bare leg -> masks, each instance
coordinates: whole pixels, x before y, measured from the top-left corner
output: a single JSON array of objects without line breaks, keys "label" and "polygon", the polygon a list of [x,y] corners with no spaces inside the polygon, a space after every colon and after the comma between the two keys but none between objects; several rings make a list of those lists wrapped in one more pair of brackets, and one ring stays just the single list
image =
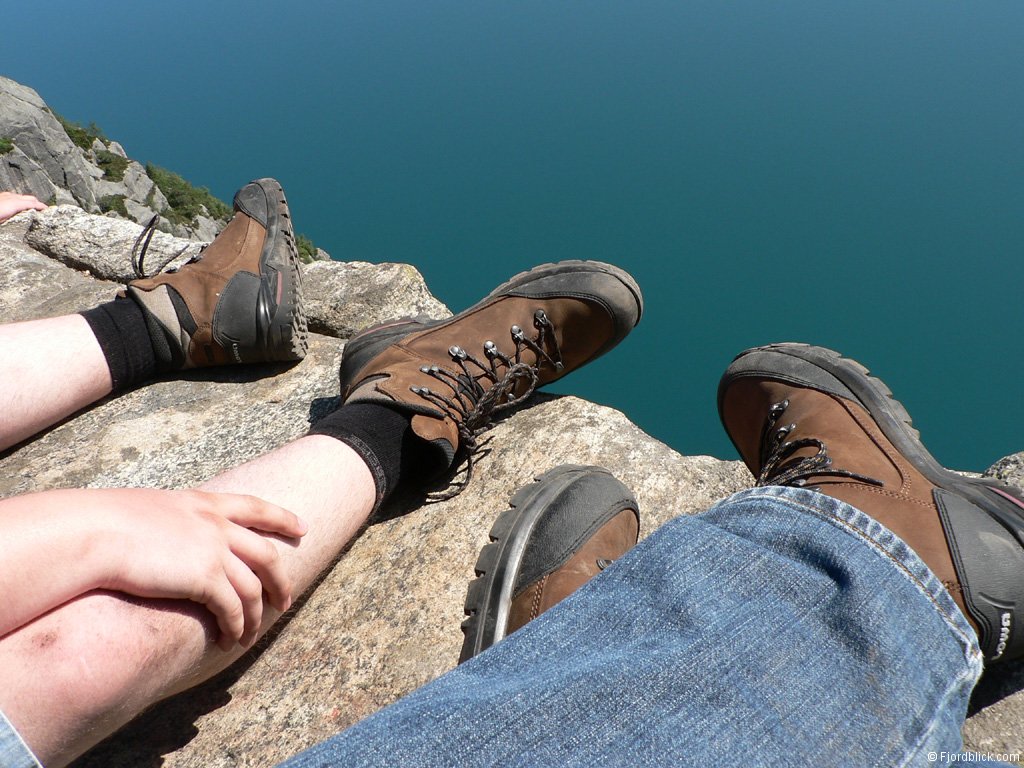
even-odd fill
[{"label": "bare leg", "polygon": [[[215,647],[216,630],[212,617],[190,603],[131,600],[115,594],[94,592],[79,598],[0,639],[0,707],[47,767],[65,764],[129,721],[153,702],[203,681],[233,662],[243,651],[239,648],[228,654]],[[376,495],[372,476],[363,462],[348,446],[330,437],[314,435],[302,438],[203,484],[205,490],[253,494],[295,512],[309,524],[309,531],[298,546],[279,544],[298,595],[325,569],[366,521]],[[280,615],[266,606],[264,630]]]},{"label": "bare leg", "polygon": [[0,379],[0,451],[15,444],[109,394],[112,388],[109,369],[99,344],[85,319],[80,314],[0,326],[0,360],[4,361],[4,374]]}]

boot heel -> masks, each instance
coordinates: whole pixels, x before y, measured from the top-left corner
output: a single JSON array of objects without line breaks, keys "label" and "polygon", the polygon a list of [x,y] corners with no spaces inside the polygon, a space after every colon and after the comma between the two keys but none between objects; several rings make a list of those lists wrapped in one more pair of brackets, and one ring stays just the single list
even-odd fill
[{"label": "boot heel", "polygon": [[271,359],[279,361],[291,361],[303,359],[308,349],[308,326],[301,295],[301,275],[296,261],[290,261],[287,268],[280,273],[277,299],[278,309],[272,321],[268,339],[271,350],[269,354]]}]

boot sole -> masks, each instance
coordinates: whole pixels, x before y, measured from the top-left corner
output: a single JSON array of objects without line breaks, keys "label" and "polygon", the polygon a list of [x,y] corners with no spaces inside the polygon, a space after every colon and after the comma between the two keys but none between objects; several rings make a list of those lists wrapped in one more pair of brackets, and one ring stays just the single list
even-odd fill
[{"label": "boot sole", "polygon": [[947,491],[963,496],[992,515],[1024,545],[1024,493],[1019,489],[994,479],[967,478],[946,468],[937,461],[924,446],[905,406],[894,397],[890,389],[882,380],[871,374],[868,368],[857,361],[825,348],[796,343],[765,345],[742,353],[735,360],[739,360],[747,354],[766,351],[793,356],[814,364],[834,377],[850,390],[890,441],[902,455],[933,484]]},{"label": "boot sole", "polygon": [[[303,359],[308,349],[308,326],[302,300],[301,287],[302,280],[299,257],[289,209],[282,186],[274,179],[260,179],[253,182],[260,186],[267,198],[269,215],[266,227],[266,238],[260,260],[260,272],[264,287],[260,292],[257,313],[262,331],[261,339],[263,346],[262,359],[269,361],[293,361]],[[272,287],[278,284],[278,275],[280,280],[280,296],[272,295]]]},{"label": "boot sole", "polygon": [[483,299],[465,310],[449,318],[438,320],[423,315],[410,318],[402,318],[366,329],[353,336],[345,346],[340,373],[341,382],[351,382],[359,371],[386,348],[412,333],[457,321],[461,317],[484,306],[498,297],[508,294],[539,279],[572,272],[596,272],[616,277],[632,294],[638,307],[637,324],[643,313],[643,300],[641,290],[633,277],[620,268],[602,262],[583,260],[568,260],[563,262],[542,264],[514,276],[496,288]]},{"label": "boot sole", "polygon": [[627,287],[633,295],[638,307],[637,325],[642,317],[644,306],[642,293],[637,282],[629,273],[613,265],[602,262],[581,259],[541,264],[514,276],[493,290],[488,296],[466,311],[475,310],[496,296],[512,292],[516,289],[538,279],[571,272],[587,271],[603,273],[615,277]]},{"label": "boot sole", "polygon": [[469,583],[464,609],[468,618],[460,625],[465,637],[459,660],[460,664],[505,638],[513,590],[527,545],[537,523],[544,512],[570,482],[584,472],[611,475],[609,471],[599,467],[572,465],[561,465],[535,478],[534,482],[517,490],[510,499],[509,507],[498,516],[489,533],[490,543],[482,548],[475,566],[477,578]]}]

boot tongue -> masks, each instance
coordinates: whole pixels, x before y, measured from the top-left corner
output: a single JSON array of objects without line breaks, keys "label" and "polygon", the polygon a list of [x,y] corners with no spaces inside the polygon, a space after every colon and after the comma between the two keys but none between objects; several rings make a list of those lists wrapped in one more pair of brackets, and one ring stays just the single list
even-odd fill
[{"label": "boot tongue", "polygon": [[430,407],[426,401],[414,407],[407,398],[397,396],[391,392],[394,382],[388,378],[374,377],[360,383],[345,399],[345,403],[373,403],[388,406],[410,417],[413,431],[420,438],[430,443],[439,445],[444,451],[450,464],[454,457],[459,441],[458,428],[454,421],[440,410]]},{"label": "boot tongue", "polygon": [[431,417],[423,414],[418,414],[412,417],[411,423],[413,431],[418,436],[441,449],[445,453],[449,468],[454,461],[458,439],[458,431],[451,419]]},{"label": "boot tongue", "polygon": [[877,487],[886,487],[899,492],[904,482],[900,466],[894,459],[896,451],[885,449],[890,446],[870,417],[860,406],[829,395],[807,390],[792,389],[774,401],[767,411],[760,438],[758,484],[806,486],[822,483],[851,482]]},{"label": "boot tongue", "polygon": [[343,398],[346,403],[355,402],[365,402],[389,404],[393,402],[393,398],[377,391],[376,384],[382,379],[379,377],[372,377],[358,384],[347,396],[343,393]]},{"label": "boot tongue", "polygon": [[236,215],[220,233],[206,248],[203,252],[203,260],[216,262],[220,259],[233,260],[243,253],[252,252],[259,254],[260,250],[256,245],[265,235],[265,229],[262,225],[245,215]]}]

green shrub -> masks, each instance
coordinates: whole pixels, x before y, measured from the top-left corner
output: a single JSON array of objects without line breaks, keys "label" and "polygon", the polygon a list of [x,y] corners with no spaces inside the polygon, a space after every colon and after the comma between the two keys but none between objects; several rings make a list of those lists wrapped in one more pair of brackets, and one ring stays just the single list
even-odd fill
[{"label": "green shrub", "polygon": [[101,211],[105,213],[113,211],[126,218],[130,218],[125,205],[125,195],[108,195],[103,197],[98,201]]},{"label": "green shrub", "polygon": [[67,134],[74,144],[85,150],[90,150],[95,139],[100,139],[105,145],[108,141],[103,132],[96,124],[92,122],[87,126],[82,126],[81,124],[67,120],[57,113],[53,113],[55,118],[59,121]]},{"label": "green shrub", "polygon": [[13,150],[14,146],[13,140],[9,138],[0,136],[0,155],[5,154]]},{"label": "green shrub", "polygon": [[310,238],[302,234],[298,234],[296,238],[296,244],[300,260],[304,263],[308,264],[316,261],[317,251],[317,247]]},{"label": "green shrub", "polygon": [[213,196],[207,188],[194,186],[177,174],[148,162],[146,172],[168,200],[169,208],[163,212],[168,219],[176,223],[190,225],[194,223],[197,216],[201,214],[203,206],[212,218],[221,219],[229,217],[232,209],[222,201]]},{"label": "green shrub", "polygon": [[104,172],[104,178],[113,181],[122,181],[128,165],[127,159],[107,150],[101,150],[96,153],[97,159],[97,164]]}]

